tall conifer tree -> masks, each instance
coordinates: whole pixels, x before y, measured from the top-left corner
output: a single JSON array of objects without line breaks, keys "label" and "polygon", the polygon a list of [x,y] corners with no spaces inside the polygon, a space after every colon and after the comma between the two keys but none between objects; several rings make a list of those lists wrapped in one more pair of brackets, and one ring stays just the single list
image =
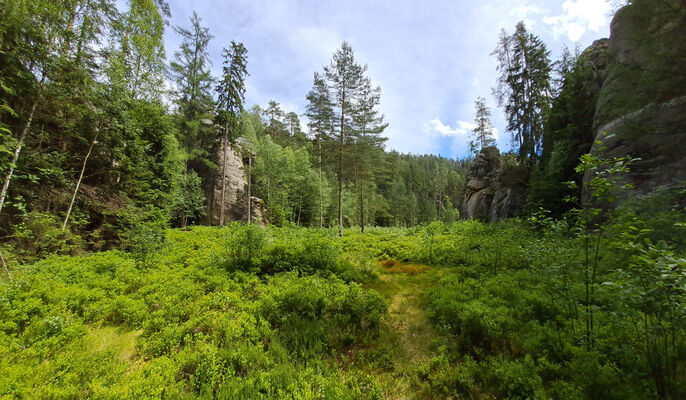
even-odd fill
[{"label": "tall conifer tree", "polygon": [[[170,74],[176,86],[176,103],[178,107],[177,119],[179,128],[177,134],[178,141],[185,152],[184,172],[180,195],[177,212],[181,217],[181,226],[185,227],[187,221],[205,212],[197,204],[205,201],[198,175],[209,177],[209,167],[216,163],[215,131],[210,123],[214,106],[212,95],[212,87],[213,79],[209,70],[210,63],[207,48],[212,37],[207,28],[201,26],[201,21],[195,11],[190,20],[192,28],[173,27],[182,38],[180,49],[176,52],[170,66]],[[207,181],[205,187],[212,187]],[[190,176],[189,169],[193,172]]]},{"label": "tall conifer tree", "polygon": [[490,146],[495,144],[495,139],[493,135],[493,126],[490,120],[491,112],[487,105],[486,105],[484,97],[478,97],[475,103],[476,112],[474,121],[475,127],[471,132],[469,145],[471,154],[477,154],[485,147]]},{"label": "tall conifer tree", "polygon": [[352,48],[347,42],[343,42],[341,48],[335,52],[329,66],[324,67],[325,75],[330,85],[330,89],[333,95],[336,124],[333,132],[337,137],[339,144],[338,155],[339,155],[337,172],[339,185],[338,196],[338,215],[339,235],[343,237],[343,194],[344,172],[344,153],[347,136],[353,133],[354,127],[355,99],[359,92],[362,78],[366,68],[356,62]]},{"label": "tall conifer tree", "polygon": [[330,95],[329,89],[323,76],[315,71],[313,81],[313,87],[307,95],[308,104],[306,110],[306,115],[309,121],[308,125],[310,132],[315,138],[317,146],[317,155],[319,178],[319,227],[322,228],[323,224],[323,206],[322,177],[323,163],[322,150],[323,142],[327,141],[331,138],[334,120],[333,106]]},{"label": "tall conifer tree", "polygon": [[500,36],[498,46],[492,54],[496,56],[499,62],[498,69],[500,76],[494,92],[498,101],[499,106],[504,107],[507,118],[507,130],[512,134],[512,143],[517,149],[521,160],[535,160],[540,152],[544,115],[550,106],[551,96],[551,62],[549,58],[550,53],[539,37],[528,32],[523,22],[519,22],[513,34],[509,35],[503,30]]},{"label": "tall conifer tree", "polygon": [[223,68],[223,76],[216,89],[218,93],[218,98],[217,111],[219,121],[223,126],[222,153],[222,168],[221,175],[222,183],[219,224],[223,227],[225,220],[226,169],[226,154],[231,136],[236,133],[240,115],[243,110],[243,105],[245,90],[245,78],[249,75],[247,71],[247,50],[243,44],[232,41],[229,49],[223,48],[224,65]]},{"label": "tall conifer tree", "polygon": [[384,121],[384,117],[377,109],[380,103],[381,89],[372,85],[371,80],[365,76],[361,81],[353,119],[355,123],[353,165],[355,182],[358,192],[361,231],[364,232],[365,224],[365,186],[369,184],[374,171],[382,164],[383,145],[387,139],[381,135],[388,125]]}]

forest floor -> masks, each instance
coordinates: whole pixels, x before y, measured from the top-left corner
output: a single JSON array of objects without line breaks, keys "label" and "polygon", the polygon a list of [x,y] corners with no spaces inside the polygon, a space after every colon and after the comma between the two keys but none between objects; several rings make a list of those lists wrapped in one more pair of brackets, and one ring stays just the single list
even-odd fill
[{"label": "forest floor", "polygon": [[429,319],[426,295],[431,288],[435,286],[443,274],[442,269],[423,265],[397,263],[392,260],[378,264],[379,279],[367,286],[377,291],[388,300],[388,312],[382,320],[381,336],[379,342],[383,344],[378,349],[378,356],[385,361],[372,372],[384,383],[384,399],[404,399],[431,398],[416,392],[416,386],[411,383],[417,377],[416,369],[432,358],[432,345],[438,335]]}]

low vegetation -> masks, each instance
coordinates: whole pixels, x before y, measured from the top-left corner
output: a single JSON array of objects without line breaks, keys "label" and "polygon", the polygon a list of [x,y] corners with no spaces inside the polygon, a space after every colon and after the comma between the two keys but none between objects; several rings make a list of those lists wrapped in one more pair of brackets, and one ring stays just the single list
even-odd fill
[{"label": "low vegetation", "polygon": [[[223,228],[195,227],[184,230],[167,230],[156,245],[123,251],[115,250],[83,256],[52,256],[33,264],[12,268],[13,277],[0,282],[0,395],[4,398],[332,398],[362,398],[571,399],[596,398],[617,399],[682,398],[686,393],[686,317],[684,313],[685,251],[682,209],[658,212],[650,205],[678,200],[679,194],[662,194],[643,199],[616,213],[611,221],[598,227],[591,241],[572,219],[553,221],[543,216],[488,225],[473,221],[412,228],[370,228],[364,235],[351,230],[341,239],[335,230],[263,227],[234,224]],[[594,277],[586,275],[587,250],[591,256]]]}]

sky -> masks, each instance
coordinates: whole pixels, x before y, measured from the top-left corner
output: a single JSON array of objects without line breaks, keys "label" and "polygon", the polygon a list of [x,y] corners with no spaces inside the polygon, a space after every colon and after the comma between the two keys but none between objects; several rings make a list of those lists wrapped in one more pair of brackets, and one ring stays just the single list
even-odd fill
[{"label": "sky", "polygon": [[[332,55],[345,40],[352,46],[358,63],[368,65],[368,75],[382,90],[380,109],[389,125],[384,134],[388,139],[385,149],[414,154],[439,154],[446,157],[461,158],[467,155],[468,132],[473,128],[474,102],[478,96],[485,97],[491,112],[500,150],[510,149],[508,134],[505,130],[505,117],[491,93],[497,79],[496,60],[490,53],[495,49],[501,28],[511,33],[518,21],[523,20],[530,31],[543,39],[555,60],[565,45],[571,48],[578,44],[582,50],[599,38],[608,37],[613,5],[605,0],[364,0],[331,1],[327,0],[169,0],[172,15],[170,25],[188,27],[194,9],[214,37],[209,46],[214,76],[219,76],[221,69],[221,48],[229,46],[231,41],[243,42],[248,50],[248,76],[245,104],[265,106],[269,100],[277,100],[285,111],[298,113],[305,124],[306,93],[311,89],[313,74],[329,64]],[[179,48],[180,38],[172,29],[166,29],[165,45],[168,58]]]}]

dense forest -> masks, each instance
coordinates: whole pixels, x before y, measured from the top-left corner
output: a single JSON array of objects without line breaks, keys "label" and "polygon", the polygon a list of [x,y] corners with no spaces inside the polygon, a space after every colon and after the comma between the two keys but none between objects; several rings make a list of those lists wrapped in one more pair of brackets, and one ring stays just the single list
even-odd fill
[{"label": "dense forest", "polygon": [[[617,399],[686,399],[686,184],[684,149],[686,126],[686,5],[677,0],[634,0],[617,7],[610,36],[585,48],[563,49],[557,61],[544,41],[522,22],[499,33],[497,47],[487,50],[498,64],[492,95],[504,112],[511,148],[502,153],[496,146],[492,114],[485,97],[476,97],[468,156],[463,159],[401,153],[386,148],[388,122],[380,110],[383,93],[346,41],[313,74],[304,114],[285,111],[278,98],[259,105],[245,103],[251,51],[238,41],[223,44],[221,75],[212,75],[209,49],[214,37],[196,12],[183,26],[170,26],[171,9],[165,0],[6,0],[0,3],[0,314],[0,399],[312,398]],[[163,35],[171,29],[180,40],[179,49],[165,49]]]},{"label": "dense forest", "polygon": [[303,132],[299,114],[283,112],[278,102],[244,107],[245,78],[248,74],[248,49],[234,41],[224,51],[223,77],[210,76],[207,48],[213,37],[196,14],[185,27],[172,27],[183,41],[166,66],[162,37],[169,10],[164,3],[133,1],[123,10],[112,1],[48,3],[19,1],[3,4],[3,58],[2,171],[4,176],[0,222],[5,237],[29,236],[16,242],[15,254],[35,254],[42,249],[24,247],[39,235],[51,237],[48,252],[106,248],[120,242],[134,225],[181,226],[197,223],[224,225],[230,219],[218,204],[226,203],[226,147],[237,150],[247,166],[251,162],[250,195],[260,198],[265,221],[278,226],[291,223],[305,226],[364,225],[408,226],[440,219],[453,222],[457,216],[466,163],[434,156],[415,156],[384,152],[382,133],[387,125],[378,111],[380,91],[366,76],[346,42],[321,72],[315,72],[307,108],[308,132]]}]

